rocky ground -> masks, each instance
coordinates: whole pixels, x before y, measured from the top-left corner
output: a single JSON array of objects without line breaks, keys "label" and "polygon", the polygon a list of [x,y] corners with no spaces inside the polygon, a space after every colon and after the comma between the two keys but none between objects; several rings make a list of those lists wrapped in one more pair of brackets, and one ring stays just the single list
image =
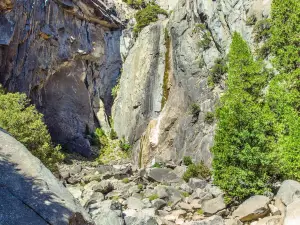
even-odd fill
[{"label": "rocky ground", "polygon": [[191,178],[188,183],[181,179],[186,168],[185,166],[167,165],[163,168],[156,168],[138,169],[130,164],[118,165],[96,165],[91,162],[85,162],[73,160],[72,163],[61,165],[59,170],[61,179],[67,188],[88,212],[97,225],[179,225],[183,224],[190,225],[238,225],[242,224],[257,225],[295,225],[300,224],[300,183],[290,180],[284,181],[280,186],[276,196],[271,193],[267,196],[253,196],[240,204],[226,205],[224,199],[224,193],[209,180],[203,180],[196,178]]}]

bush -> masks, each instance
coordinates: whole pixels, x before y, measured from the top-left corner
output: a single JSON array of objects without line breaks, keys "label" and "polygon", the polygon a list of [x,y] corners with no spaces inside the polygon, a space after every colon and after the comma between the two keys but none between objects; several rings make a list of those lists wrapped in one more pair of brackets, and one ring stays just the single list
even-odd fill
[{"label": "bush", "polygon": [[259,42],[264,41],[269,38],[271,33],[270,34],[270,29],[271,25],[270,24],[270,20],[268,19],[264,19],[259,21],[255,24],[255,25],[253,29],[254,37],[254,41],[258,43]]},{"label": "bush", "polygon": [[182,192],[181,195],[186,198],[190,196],[191,195],[187,192]]},{"label": "bush", "polygon": [[146,4],[144,0],[121,0],[126,3],[131,7],[135,9],[140,9],[146,7]]},{"label": "bush", "polygon": [[202,37],[202,41],[201,39],[198,43],[198,47],[200,48],[203,48],[205,50],[209,48],[210,47],[211,39],[211,35],[208,31],[204,33]]},{"label": "bush", "polygon": [[145,27],[149,25],[150,23],[158,21],[158,15],[161,14],[168,16],[168,13],[157,5],[153,3],[149,3],[147,6],[136,13],[135,18],[137,22],[136,26],[134,28],[134,32],[136,37],[140,31]]},{"label": "bush", "polygon": [[125,178],[121,181],[126,184],[129,183],[129,178]]},{"label": "bush", "polygon": [[160,163],[156,162],[152,165],[152,168],[162,168],[162,165]]},{"label": "bush", "polygon": [[111,127],[110,135],[110,139],[113,140],[118,139],[118,137],[116,131],[112,128]]},{"label": "bush", "polygon": [[120,144],[119,147],[120,147],[122,151],[129,152],[131,150],[132,146],[128,143],[126,142],[124,137],[120,140]]},{"label": "bush", "polygon": [[117,96],[120,88],[120,80],[118,80],[116,85],[113,87],[111,92],[113,99],[116,99]]},{"label": "bush", "polygon": [[184,174],[182,178],[187,182],[188,182],[190,178],[197,178],[206,179],[210,177],[211,173],[208,167],[202,162],[201,162],[197,164],[193,164],[189,165],[187,170]]},{"label": "bush", "polygon": [[0,92],[0,127],[7,131],[19,141],[26,146],[31,153],[42,161],[46,167],[53,171],[57,170],[56,163],[60,162],[64,159],[64,155],[61,151],[61,147],[57,146],[55,147],[51,141],[51,138],[47,128],[43,121],[43,115],[36,110],[35,106],[30,105],[29,101],[25,94],[13,93],[9,93],[5,94],[2,88]]},{"label": "bush", "polygon": [[184,156],[183,161],[184,165],[188,166],[192,164],[193,164],[191,156]]},{"label": "bush", "polygon": [[198,116],[200,112],[200,106],[198,104],[194,103],[190,106],[190,114],[194,116],[192,117],[198,117]]},{"label": "bush", "polygon": [[160,197],[156,194],[154,194],[148,197],[150,198],[147,198],[151,201],[158,199]]},{"label": "bush", "polygon": [[212,112],[208,112],[205,114],[205,118],[204,121],[209,124],[212,124],[214,121],[214,113]]},{"label": "bush", "polygon": [[252,14],[252,15],[249,16],[246,21],[246,25],[250,26],[255,24],[257,20],[256,16]]},{"label": "bush", "polygon": [[225,60],[221,58],[217,58],[213,67],[211,68],[210,73],[211,79],[214,84],[220,83],[219,82],[224,74],[227,72],[227,66]]}]

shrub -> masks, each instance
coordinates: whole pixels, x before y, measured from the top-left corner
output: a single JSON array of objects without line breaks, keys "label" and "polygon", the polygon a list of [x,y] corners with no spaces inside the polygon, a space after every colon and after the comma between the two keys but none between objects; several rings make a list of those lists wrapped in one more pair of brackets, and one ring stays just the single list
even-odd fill
[{"label": "shrub", "polygon": [[160,197],[156,194],[152,194],[151,197],[150,195],[148,199],[151,201],[152,201],[159,198]]},{"label": "shrub", "polygon": [[131,7],[135,9],[140,9],[145,7],[146,5],[145,1],[143,0],[121,0],[126,3]]},{"label": "shrub", "polygon": [[187,192],[182,192],[181,195],[186,198],[190,196],[191,195]]},{"label": "shrub", "polygon": [[155,162],[152,166],[152,168],[162,168],[161,164],[157,162]]},{"label": "shrub", "polygon": [[200,112],[200,106],[198,104],[194,103],[190,106],[190,114],[194,116],[192,117],[198,117],[198,116]]},{"label": "shrub", "polygon": [[208,167],[202,162],[201,162],[197,164],[193,164],[189,165],[187,171],[184,173],[183,178],[186,182],[188,182],[190,178],[197,178],[206,179],[210,177],[211,173]]},{"label": "shrub", "polygon": [[202,37],[202,41],[201,39],[198,43],[198,47],[200,48],[203,48],[205,50],[209,48],[210,47],[211,39],[211,35],[208,31],[204,33]]},{"label": "shrub", "polygon": [[118,137],[116,131],[112,128],[111,127],[110,135],[110,139],[113,140],[118,139]]},{"label": "shrub", "polygon": [[203,215],[204,213],[205,212],[201,209],[198,209],[197,212],[198,215]]},{"label": "shrub", "polygon": [[184,156],[183,161],[184,165],[188,166],[192,164],[193,164],[191,156]]},{"label": "shrub", "polygon": [[60,162],[64,159],[64,155],[61,151],[61,147],[57,146],[55,147],[51,141],[51,138],[47,128],[43,121],[43,115],[36,110],[35,106],[30,105],[29,101],[25,94],[13,93],[9,93],[5,94],[3,90],[0,89],[0,127],[6,130],[19,141],[26,146],[31,153],[35,156],[39,158],[50,170],[54,171],[57,169],[56,164]]},{"label": "shrub", "polygon": [[126,184],[129,183],[129,178],[125,178],[121,181]]},{"label": "shrub", "polygon": [[252,14],[252,15],[249,16],[246,21],[246,25],[250,26],[255,24],[257,20],[256,16]]},{"label": "shrub", "polygon": [[138,189],[141,190],[143,189],[143,184],[138,184]]},{"label": "shrub", "polygon": [[137,22],[136,27],[135,25],[134,30],[135,36],[137,36],[140,31],[145,27],[149,25],[150,23],[158,21],[158,15],[161,14],[168,16],[168,13],[164,10],[154,3],[150,2],[152,3],[147,4],[147,6],[136,13],[135,18]]},{"label": "shrub", "polygon": [[212,112],[208,112],[205,114],[205,118],[204,121],[209,124],[212,124],[214,121],[214,113]]},{"label": "shrub", "polygon": [[211,68],[210,73],[212,81],[215,84],[219,83],[219,82],[222,77],[227,71],[227,66],[225,60],[221,58],[217,58],[213,67]]},{"label": "shrub", "polygon": [[270,20],[268,19],[264,19],[259,21],[258,21],[255,25],[253,29],[254,37],[254,41],[258,43],[259,42],[264,41],[270,37],[270,29],[271,25],[270,24]]},{"label": "shrub", "polygon": [[119,147],[120,147],[122,151],[129,152],[131,150],[132,146],[128,143],[126,142],[124,137],[120,140],[119,144],[120,142]]},{"label": "shrub", "polygon": [[116,85],[113,87],[111,92],[113,99],[116,99],[117,96],[120,88],[120,80],[118,80]]}]

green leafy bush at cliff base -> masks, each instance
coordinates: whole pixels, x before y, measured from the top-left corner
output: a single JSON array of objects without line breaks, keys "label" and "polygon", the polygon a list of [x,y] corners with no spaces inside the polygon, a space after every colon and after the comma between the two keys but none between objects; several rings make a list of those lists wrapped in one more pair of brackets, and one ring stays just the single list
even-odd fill
[{"label": "green leafy bush at cliff base", "polygon": [[43,115],[37,111],[35,107],[30,104],[25,94],[13,93],[9,93],[5,94],[3,90],[0,93],[0,127],[7,131],[19,141],[26,146],[26,147],[32,154],[40,159],[50,170],[54,171],[57,169],[55,164],[62,161],[64,157],[63,153],[60,151],[62,147],[58,146],[54,147],[51,141],[51,137],[50,136],[47,128],[43,121]]},{"label": "green leafy bush at cliff base", "polygon": [[136,37],[140,31],[145,27],[149,25],[150,23],[158,21],[158,15],[161,14],[168,16],[168,14],[166,10],[160,8],[159,6],[154,3],[148,3],[146,7],[140,10],[136,13],[135,18],[137,22],[136,26],[134,28],[134,33]]}]

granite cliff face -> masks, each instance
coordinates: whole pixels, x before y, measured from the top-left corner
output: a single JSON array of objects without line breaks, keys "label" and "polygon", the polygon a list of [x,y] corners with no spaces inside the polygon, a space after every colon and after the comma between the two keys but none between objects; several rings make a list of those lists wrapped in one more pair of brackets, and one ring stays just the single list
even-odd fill
[{"label": "granite cliff face", "polygon": [[[206,122],[205,118],[208,112],[213,112],[220,96],[225,87],[224,83],[225,73],[219,82],[212,87],[209,83],[210,71],[215,64],[215,59],[225,59],[227,54],[233,32],[238,30],[253,49],[255,48],[252,31],[254,27],[246,23],[247,19],[253,16],[258,20],[269,16],[271,0],[223,0],[215,1],[193,0],[160,0],[155,1],[171,15],[167,18],[161,16],[159,21],[144,28],[135,41],[132,30],[136,20],[132,17],[136,11],[120,0],[99,1],[95,0],[67,0],[45,1],[40,0],[20,1],[5,0],[0,3],[1,34],[0,41],[0,81],[8,90],[25,92],[44,115],[54,141],[61,144],[67,148],[87,156],[91,155],[90,146],[87,135],[99,126],[108,132],[111,124],[120,138],[125,137],[133,146],[133,157],[135,163],[145,167],[154,157],[158,160],[179,162],[186,155],[191,155],[197,161],[203,160],[207,165],[211,164],[212,157],[209,149],[213,143],[215,124]],[[121,73],[119,96],[113,101],[111,92]],[[200,112],[193,116],[191,112],[191,105],[199,105]],[[112,114],[113,124],[107,120]]]},{"label": "granite cliff face", "polygon": [[61,144],[70,150],[78,152],[86,156],[91,156],[89,143],[85,136],[101,123],[105,123],[105,115],[109,114],[112,102],[111,89],[115,84],[121,67],[121,60],[119,47],[122,24],[114,14],[103,2],[94,0],[88,1],[68,0],[46,1],[42,0],[16,1],[6,0],[0,4],[0,19],[1,23],[0,30],[1,35],[0,40],[0,82],[10,91],[25,92],[44,115],[51,134],[54,141]]},{"label": "granite cliff face", "polygon": [[[271,0],[258,1],[242,0],[228,1],[180,0],[168,19],[144,29],[134,45],[124,63],[125,67],[120,84],[120,95],[114,105],[114,127],[119,135],[125,135],[134,146],[134,154],[135,162],[143,166],[147,165],[154,157],[159,161],[179,161],[186,155],[190,155],[197,161],[203,160],[207,165],[211,165],[212,156],[209,150],[213,143],[215,123],[208,124],[205,120],[206,114],[213,111],[224,88],[224,80],[225,74],[218,84],[211,87],[208,81],[210,71],[218,58],[225,58],[231,42],[231,36],[235,30],[240,32],[244,38],[254,48],[253,36],[252,31],[254,26],[246,25],[246,21],[252,15],[258,20],[269,16]],[[164,24],[166,32],[170,35],[170,43],[164,42],[166,48],[170,49],[169,53],[162,56],[162,51],[159,56],[165,58],[157,61],[153,68],[159,67],[161,63],[169,62],[170,66],[160,70],[151,70],[139,73],[137,86],[132,82],[136,80],[136,73],[126,69],[126,65],[134,65],[136,71],[144,71],[145,66],[158,55],[153,52],[151,46],[161,45],[161,41],[151,37],[145,38],[145,33],[149,30],[157,29],[152,33],[161,34],[161,28],[160,24]],[[146,46],[138,49],[148,55],[148,59],[140,58],[140,64],[134,63],[132,58],[137,57],[136,46]],[[199,114],[195,116],[190,113],[192,103],[198,105],[200,110]],[[146,92],[142,94],[140,90],[145,90],[155,86],[165,90]],[[200,46],[199,42],[207,37],[209,41],[206,46]],[[164,91],[168,93],[164,108],[160,103],[164,97]],[[157,101],[156,107],[151,107]],[[144,102],[140,103],[142,98]]]}]

